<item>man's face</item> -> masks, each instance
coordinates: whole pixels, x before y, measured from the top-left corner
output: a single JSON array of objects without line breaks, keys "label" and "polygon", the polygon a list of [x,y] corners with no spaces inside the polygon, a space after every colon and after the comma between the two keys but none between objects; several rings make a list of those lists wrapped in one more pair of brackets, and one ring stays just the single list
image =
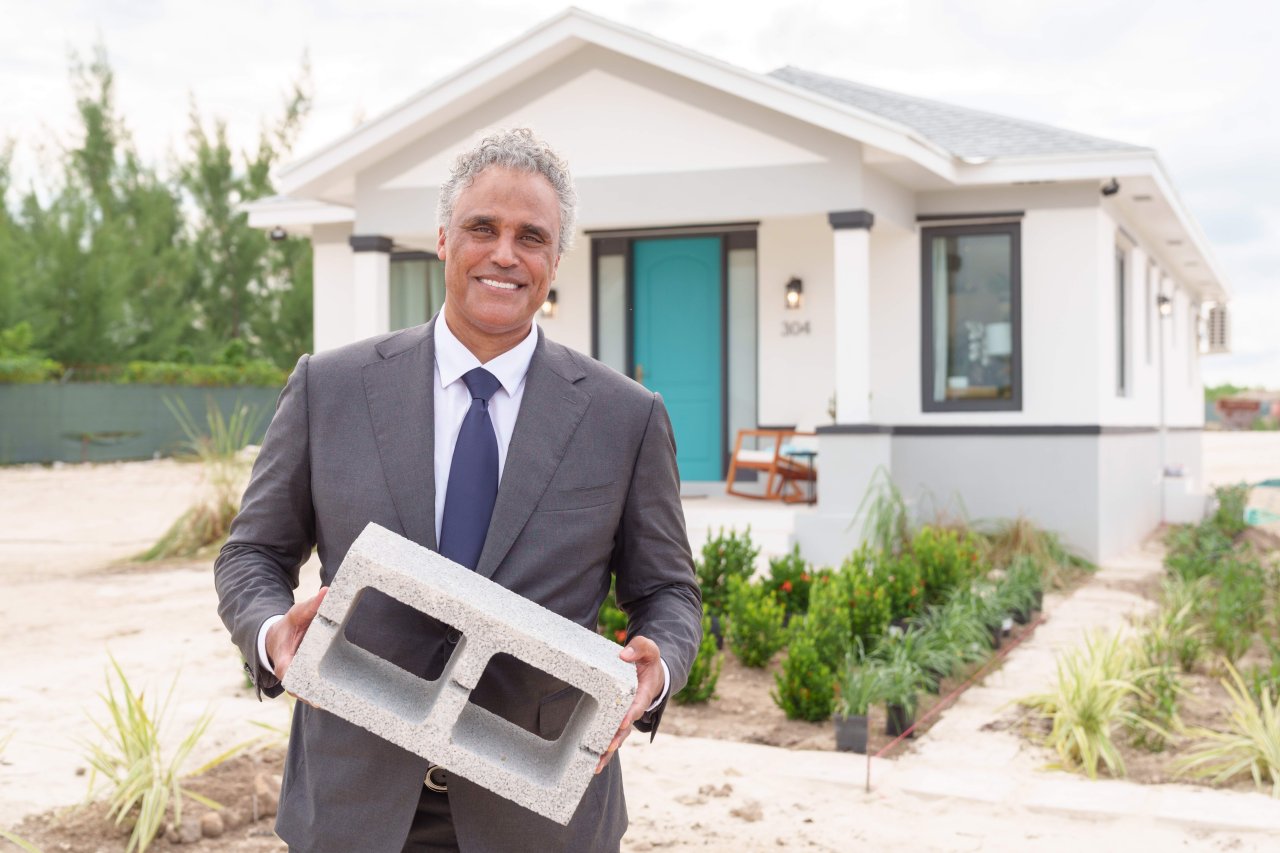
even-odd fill
[{"label": "man's face", "polygon": [[526,333],[536,311],[542,306],[559,263],[558,242],[560,223],[558,196],[543,175],[489,166],[457,197],[450,222],[440,227],[437,252],[445,263],[446,315],[451,330],[465,345],[504,344]]}]

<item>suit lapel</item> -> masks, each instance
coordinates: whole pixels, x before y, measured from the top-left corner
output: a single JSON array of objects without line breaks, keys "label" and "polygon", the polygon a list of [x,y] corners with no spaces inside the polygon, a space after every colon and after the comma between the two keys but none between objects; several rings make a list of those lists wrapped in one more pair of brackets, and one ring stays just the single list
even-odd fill
[{"label": "suit lapel", "polygon": [[549,484],[590,401],[590,395],[574,384],[585,375],[564,348],[547,342],[539,330],[538,343],[531,361],[519,414],[514,428],[486,541],[476,571],[491,578],[521,532]]},{"label": "suit lapel", "polygon": [[433,550],[437,548],[435,528],[434,439],[434,414],[433,397],[435,377],[433,321],[377,343],[376,347],[383,360],[364,366],[362,375],[368,408],[383,472],[405,536]]}]

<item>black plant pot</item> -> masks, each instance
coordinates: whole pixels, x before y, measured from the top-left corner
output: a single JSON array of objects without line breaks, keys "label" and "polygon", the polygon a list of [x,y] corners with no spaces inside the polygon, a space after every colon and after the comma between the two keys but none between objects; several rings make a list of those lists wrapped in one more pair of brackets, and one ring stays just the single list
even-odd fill
[{"label": "black plant pot", "polygon": [[1016,623],[1020,625],[1025,625],[1029,623],[1031,619],[1032,611],[1029,606],[1014,611],[1013,617]]},{"label": "black plant pot", "polygon": [[868,734],[868,719],[866,714],[846,717],[837,714],[833,718],[837,750],[865,754],[867,750]]},{"label": "black plant pot", "polygon": [[715,639],[715,644],[718,651],[723,650],[724,641],[721,624],[719,615],[714,614],[710,614],[710,623],[711,631]]},{"label": "black plant pot", "polygon": [[1043,609],[1043,601],[1044,595],[1043,590],[1036,590],[1034,600],[1033,610],[1040,611]]},{"label": "black plant pot", "polygon": [[886,734],[892,737],[897,737],[907,731],[915,722],[914,710],[909,710],[903,706],[892,704],[886,704]]},{"label": "black plant pot", "polygon": [[1002,646],[1003,632],[1001,624],[990,626],[990,642],[992,650],[997,650]]}]

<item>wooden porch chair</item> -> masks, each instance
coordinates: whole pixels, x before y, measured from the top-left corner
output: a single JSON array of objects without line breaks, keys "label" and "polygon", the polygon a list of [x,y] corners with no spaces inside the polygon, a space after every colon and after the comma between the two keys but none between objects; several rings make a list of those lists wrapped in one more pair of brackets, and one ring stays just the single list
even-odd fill
[{"label": "wooden porch chair", "polygon": [[[745,429],[738,431],[726,479],[726,494],[743,497],[766,500],[788,499],[789,495],[799,494],[797,483],[817,479],[812,466],[788,456],[786,452],[796,437],[813,435],[810,433],[798,433],[793,430],[769,429]],[[764,491],[760,493],[743,491],[735,487],[739,469],[761,471],[765,478]]]}]

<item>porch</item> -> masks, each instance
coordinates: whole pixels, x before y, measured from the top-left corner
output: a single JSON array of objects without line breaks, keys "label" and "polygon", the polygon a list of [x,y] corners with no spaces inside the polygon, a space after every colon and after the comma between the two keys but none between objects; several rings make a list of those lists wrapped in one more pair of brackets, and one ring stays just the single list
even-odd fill
[{"label": "porch", "polygon": [[813,506],[766,500],[754,500],[725,494],[723,481],[685,482],[681,495],[690,545],[695,560],[700,559],[702,548],[709,536],[716,536],[722,528],[727,533],[731,528],[741,532],[749,527],[752,540],[760,549],[756,564],[757,573],[767,574],[770,558],[781,556],[789,552],[795,539],[796,517],[811,515],[816,511]]}]

